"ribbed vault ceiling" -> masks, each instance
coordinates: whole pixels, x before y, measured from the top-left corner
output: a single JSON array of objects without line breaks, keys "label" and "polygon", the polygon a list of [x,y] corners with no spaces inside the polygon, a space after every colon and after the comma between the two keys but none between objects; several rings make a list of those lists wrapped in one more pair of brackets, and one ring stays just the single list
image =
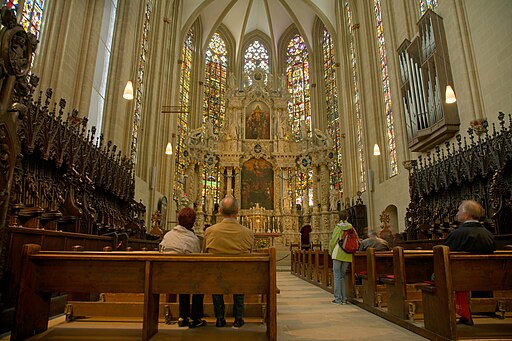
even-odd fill
[{"label": "ribbed vault ceiling", "polygon": [[281,36],[290,25],[294,24],[305,39],[307,46],[311,46],[311,41],[314,21],[317,15],[331,33],[335,35],[335,0],[184,0],[183,4],[182,17],[182,36],[184,36],[196,19],[200,17],[203,33],[201,39],[202,46],[206,47],[210,38],[221,24],[229,29],[235,41],[237,54],[241,52],[240,45],[247,34],[258,30],[268,36],[272,45],[277,51],[277,45]]}]

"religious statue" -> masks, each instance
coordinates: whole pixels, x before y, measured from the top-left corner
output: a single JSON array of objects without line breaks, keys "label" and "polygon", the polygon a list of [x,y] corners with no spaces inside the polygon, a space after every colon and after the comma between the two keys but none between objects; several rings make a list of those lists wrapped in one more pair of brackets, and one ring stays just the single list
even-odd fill
[{"label": "religious statue", "polygon": [[282,213],[285,214],[290,213],[291,209],[291,200],[290,196],[286,193],[283,197],[283,202]]},{"label": "religious statue", "polygon": [[279,90],[283,92],[286,92],[288,90],[287,87],[287,78],[286,74],[283,74],[278,76],[279,82]]},{"label": "religious statue", "polygon": [[213,213],[214,201],[212,194],[209,192],[206,193],[205,202],[205,212],[208,216],[209,215]]},{"label": "religious statue", "polygon": [[339,195],[339,191],[337,189],[333,188],[330,192],[330,211],[332,211],[333,212],[338,210]]},{"label": "religious statue", "polygon": [[279,114],[277,126],[277,136],[279,139],[283,139],[288,140],[290,136],[290,129],[288,112],[283,110],[279,112]]},{"label": "religious statue", "polygon": [[161,228],[160,229],[161,218],[161,214],[159,210],[156,210],[152,215],[151,220],[152,224],[152,228],[150,232],[150,235],[157,236],[161,238],[163,235],[164,234]]},{"label": "religious statue", "polygon": [[236,124],[232,115],[230,118],[227,114],[225,117],[225,123],[223,131],[225,140],[231,140],[236,138]]},{"label": "religious statue", "polygon": [[332,147],[333,143],[332,144],[332,139],[330,136],[319,129],[317,128],[316,127],[314,131],[318,146],[320,147],[324,147],[328,148]]},{"label": "religious statue", "polygon": [[308,198],[307,193],[304,192],[301,199],[302,209],[303,215],[305,215],[309,213],[309,202]]},{"label": "religious statue", "polygon": [[227,94],[233,94],[235,93],[237,89],[236,82],[236,76],[231,72],[228,77],[228,78]]}]

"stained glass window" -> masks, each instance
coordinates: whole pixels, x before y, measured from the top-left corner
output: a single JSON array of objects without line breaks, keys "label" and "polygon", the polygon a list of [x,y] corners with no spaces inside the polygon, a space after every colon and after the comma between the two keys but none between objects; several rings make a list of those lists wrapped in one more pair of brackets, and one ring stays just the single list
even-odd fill
[{"label": "stained glass window", "polygon": [[432,9],[432,10],[436,8],[438,4],[438,0],[420,0],[419,2],[419,6],[420,16],[424,14],[428,9]]},{"label": "stained glass window", "polygon": [[[288,102],[288,111],[292,125],[293,133],[297,141],[307,139],[311,133],[310,91],[309,72],[309,56],[305,42],[300,34],[295,34],[288,43],[286,54],[286,69],[288,88],[291,98]],[[312,182],[309,181],[309,172],[304,172],[299,165],[296,187],[297,197],[303,205],[301,198],[307,193],[312,196]],[[302,166],[308,166],[303,163]]]},{"label": "stained glass window", "polygon": [[310,91],[309,70],[309,57],[306,45],[303,38],[300,34],[296,34],[289,42],[287,47],[286,62],[286,71],[288,84],[288,88],[291,98],[288,102],[288,111],[292,123],[293,131],[297,140],[306,139],[311,133]]},{"label": "stained glass window", "polygon": [[219,34],[215,32],[209,44],[206,52],[205,69],[205,73],[203,113],[203,122],[213,125],[213,134],[219,135],[220,123],[224,121],[225,105],[225,92],[227,84],[227,73],[228,61],[226,44]]},{"label": "stained glass window", "polygon": [[324,96],[326,105],[327,123],[328,134],[333,138],[333,145],[332,149],[333,155],[333,161],[330,167],[330,182],[332,187],[341,190],[343,182],[342,175],[342,162],[341,145],[340,122],[338,107],[337,88],[335,51],[333,42],[330,34],[324,26],[322,37],[322,46],[323,68],[323,73],[325,89]]},{"label": "stained glass window", "polygon": [[148,0],[145,7],[143,32],[141,39],[141,53],[139,59],[136,85],[135,100],[135,106],[132,129],[131,157],[134,164],[136,164],[137,158],[137,152],[139,136],[139,132],[141,121],[142,99],[144,88],[143,80],[144,81],[145,64],[148,53],[148,38],[150,27],[150,19],[152,11],[152,0]]},{"label": "stained glass window", "polygon": [[396,142],[394,128],[394,119],[391,104],[391,97],[388,71],[387,64],[387,58],[385,46],[384,29],[382,19],[381,4],[381,0],[374,0],[374,8],[376,19],[376,29],[378,44],[379,58],[381,69],[381,79],[383,87],[383,92],[386,115],[387,138],[388,144],[388,153],[390,172],[390,176],[398,175],[398,166],[397,159]]},{"label": "stained glass window", "polygon": [[[259,68],[264,71],[266,75],[265,80],[266,84],[268,73],[269,75],[270,69],[269,54],[267,50],[264,45],[257,40],[256,40],[247,47],[244,53],[244,73],[250,72],[257,68]],[[251,85],[253,79],[249,78],[248,81],[249,81],[248,85]]]},{"label": "stained glass window", "polygon": [[[26,31],[34,34],[38,40],[41,28],[42,18],[45,2],[45,0],[4,0],[4,5],[14,10],[18,18],[18,20],[23,26]],[[23,9],[21,16],[18,10],[21,5]]]},{"label": "stained glass window", "polygon": [[[203,124],[207,126],[207,131],[211,130],[214,136],[218,136],[221,126],[221,122],[224,122],[224,116],[226,108],[225,96],[225,92],[227,84],[228,58],[227,46],[219,33],[214,33],[206,51],[205,68],[204,98],[203,109]],[[212,193],[214,197],[215,202],[218,202],[219,174],[219,169],[211,165],[209,170],[205,170],[203,192],[203,198],[206,198],[206,192]]]},{"label": "stained glass window", "polygon": [[178,188],[181,188],[185,192],[184,184],[185,174],[184,152],[186,148],[184,140],[189,128],[188,124],[189,114],[187,109],[190,105],[191,74],[192,66],[192,59],[195,43],[195,33],[193,28],[191,28],[188,33],[183,44],[181,60],[181,68],[179,92],[179,104],[182,109],[177,115],[177,133],[175,153],[175,167],[176,171],[175,176],[175,189],[174,193],[179,193]]},{"label": "stained glass window", "polygon": [[345,6],[347,18],[347,28],[349,35],[349,43],[351,70],[351,75],[353,95],[353,109],[355,114],[356,130],[356,138],[357,144],[359,173],[361,189],[361,192],[366,191],[367,184],[366,179],[366,172],[363,133],[363,127],[360,98],[358,67],[356,55],[354,26],[352,16],[352,12],[348,1],[345,1]]}]

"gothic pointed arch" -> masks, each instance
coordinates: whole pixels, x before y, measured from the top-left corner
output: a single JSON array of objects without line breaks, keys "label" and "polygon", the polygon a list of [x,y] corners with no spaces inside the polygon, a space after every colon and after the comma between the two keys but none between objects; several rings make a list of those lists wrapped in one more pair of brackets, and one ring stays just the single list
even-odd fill
[{"label": "gothic pointed arch", "polygon": [[239,73],[237,79],[243,83],[244,74],[257,68],[261,68],[267,74],[275,75],[275,60],[273,51],[271,48],[272,46],[270,38],[266,34],[259,30],[255,30],[245,35],[243,44],[241,46],[238,71],[239,69]]}]

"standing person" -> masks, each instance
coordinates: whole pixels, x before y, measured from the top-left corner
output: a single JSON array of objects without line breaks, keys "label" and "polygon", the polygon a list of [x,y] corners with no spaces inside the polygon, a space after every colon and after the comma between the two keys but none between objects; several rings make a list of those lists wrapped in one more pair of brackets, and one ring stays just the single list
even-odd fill
[{"label": "standing person", "polygon": [[[201,245],[200,241],[193,231],[193,227],[196,219],[196,215],[195,210],[189,207],[185,207],[180,210],[178,214],[178,221],[179,225],[175,226],[173,229],[166,233],[160,245],[161,252],[166,252],[182,254],[191,253],[197,253],[201,252]],[[203,294],[192,294],[192,309],[190,309],[190,294],[179,294],[179,316],[178,323],[179,327],[185,327],[194,328],[206,325],[206,321],[202,319],[204,315],[203,308]],[[189,316],[192,320],[190,323]]]},{"label": "standing person", "polygon": [[[484,226],[480,219],[484,216],[485,212],[482,206],[477,202],[473,200],[463,200],[459,207],[455,218],[461,223],[458,228],[452,231],[445,240],[444,244],[450,247],[450,251],[462,251],[486,253],[490,253],[496,250],[496,245],[494,235],[488,230]],[[459,323],[470,325],[474,324],[471,316],[471,312],[469,308],[469,292],[456,292],[456,300],[457,312],[460,316]]]},{"label": "standing person", "polygon": [[346,285],[345,278],[347,269],[352,260],[352,255],[344,251],[338,244],[338,241],[342,238],[344,231],[354,228],[347,220],[348,218],[348,212],[344,211],[340,211],[340,220],[334,228],[331,239],[329,242],[329,252],[333,260],[334,291],[334,297],[333,304],[347,304]]},{"label": "standing person", "polygon": [[[204,248],[205,252],[215,254],[237,255],[250,253],[254,243],[254,233],[249,229],[241,225],[237,221],[237,216],[239,208],[237,201],[233,196],[223,198],[219,206],[219,212],[223,218],[222,222],[211,226],[205,231],[204,238]],[[244,322],[243,318],[244,298],[244,294],[233,294],[233,309],[234,319],[233,328],[239,328],[243,326]],[[225,307],[222,293],[216,295],[212,295],[216,320],[216,327],[223,327],[226,325],[225,316]]]},{"label": "standing person", "polygon": [[389,245],[387,241],[377,236],[377,232],[373,230],[369,230],[367,234],[368,238],[364,239],[361,243],[360,248],[359,246],[359,251],[364,251],[369,248],[375,248],[377,252],[378,251],[388,251],[390,250]]}]

